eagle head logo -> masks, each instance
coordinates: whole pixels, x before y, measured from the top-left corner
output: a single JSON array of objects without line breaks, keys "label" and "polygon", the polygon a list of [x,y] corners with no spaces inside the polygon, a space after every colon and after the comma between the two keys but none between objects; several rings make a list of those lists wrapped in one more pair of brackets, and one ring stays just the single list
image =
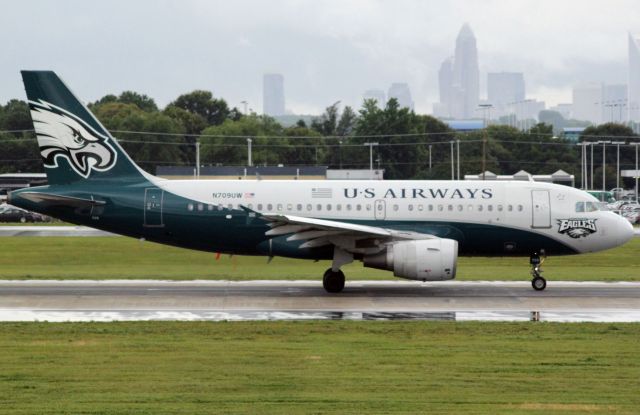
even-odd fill
[{"label": "eagle head logo", "polygon": [[61,108],[43,101],[36,102],[30,101],[30,109],[38,142],[45,167],[54,168],[58,167],[57,158],[65,158],[76,173],[85,178],[89,176],[92,170],[103,172],[109,170],[115,165],[116,157],[116,152],[110,144],[107,136],[101,134],[79,118]]}]

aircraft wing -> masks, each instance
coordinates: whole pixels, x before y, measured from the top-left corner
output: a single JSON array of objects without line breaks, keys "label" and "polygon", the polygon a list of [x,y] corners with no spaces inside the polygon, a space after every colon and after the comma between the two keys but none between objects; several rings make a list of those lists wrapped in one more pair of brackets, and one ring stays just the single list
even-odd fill
[{"label": "aircraft wing", "polygon": [[387,243],[400,240],[410,240],[433,239],[438,237],[433,235],[407,231],[400,231],[339,221],[311,218],[288,215],[266,213],[260,214],[261,218],[269,222],[270,230],[266,232],[266,236],[273,236],[290,235],[286,241],[305,241],[299,248],[308,248],[332,245],[339,247],[348,252],[355,253],[369,254],[379,252]]}]

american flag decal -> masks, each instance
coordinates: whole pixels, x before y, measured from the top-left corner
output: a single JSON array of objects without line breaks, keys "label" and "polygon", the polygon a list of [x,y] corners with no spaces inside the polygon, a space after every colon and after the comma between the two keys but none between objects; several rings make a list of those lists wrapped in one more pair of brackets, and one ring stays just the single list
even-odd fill
[{"label": "american flag decal", "polygon": [[244,198],[254,198],[255,194],[256,193],[251,192],[249,193],[244,193]]},{"label": "american flag decal", "polygon": [[312,198],[332,198],[332,189],[330,188],[312,188]]}]

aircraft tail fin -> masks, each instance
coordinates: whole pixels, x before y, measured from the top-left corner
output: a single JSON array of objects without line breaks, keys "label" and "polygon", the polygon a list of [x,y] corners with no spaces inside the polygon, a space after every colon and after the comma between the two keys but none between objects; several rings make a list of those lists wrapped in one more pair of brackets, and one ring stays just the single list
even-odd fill
[{"label": "aircraft tail fin", "polygon": [[138,181],[149,176],[136,165],[105,128],[53,71],[21,71],[32,119],[49,184],[58,185],[70,184],[82,181],[117,179],[121,181]]}]

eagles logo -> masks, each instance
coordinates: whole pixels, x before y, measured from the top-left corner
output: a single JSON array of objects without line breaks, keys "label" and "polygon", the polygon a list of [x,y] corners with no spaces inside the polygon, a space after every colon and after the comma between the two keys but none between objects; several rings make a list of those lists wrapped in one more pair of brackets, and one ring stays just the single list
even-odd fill
[{"label": "eagles logo", "polygon": [[586,237],[593,233],[597,231],[596,225],[595,223],[597,219],[559,219],[558,222],[559,227],[557,232],[561,234],[566,234],[575,239],[582,237]]},{"label": "eagles logo", "polygon": [[92,170],[104,172],[115,166],[116,152],[108,142],[108,137],[99,133],[82,120],[70,113],[58,107],[43,101],[36,102],[30,101],[30,109],[41,153],[45,167],[54,168],[58,167],[57,159],[62,158],[66,159],[75,172],[86,179]]}]

